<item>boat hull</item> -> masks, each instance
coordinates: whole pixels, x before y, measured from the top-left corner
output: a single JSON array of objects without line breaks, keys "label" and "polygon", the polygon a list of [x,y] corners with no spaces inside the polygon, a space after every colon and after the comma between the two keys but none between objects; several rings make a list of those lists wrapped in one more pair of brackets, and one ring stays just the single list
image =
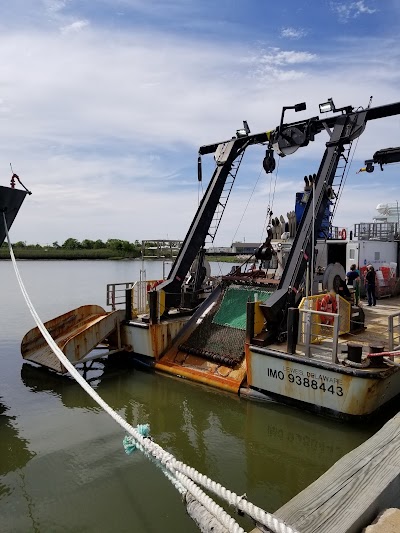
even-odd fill
[{"label": "boat hull", "polygon": [[246,349],[247,372],[247,380],[250,388],[291,405],[298,405],[309,410],[341,417],[364,417],[370,415],[397,395],[400,390],[400,368],[390,367],[361,369],[350,367],[340,364],[328,363],[289,355],[282,352],[255,347],[250,345]]},{"label": "boat hull", "polygon": [[122,325],[121,332],[122,343],[129,346],[132,352],[158,361],[165,350],[170,346],[172,341],[184,327],[187,322],[189,317],[186,316],[170,320],[166,320],[157,324],[144,323],[139,320],[132,320]]},{"label": "boat hull", "polygon": [[0,186],[0,245],[4,242],[6,235],[6,230],[4,224],[3,216],[3,212],[5,213],[6,221],[8,230],[11,226],[26,196],[27,192],[23,190],[15,189],[8,187]]}]

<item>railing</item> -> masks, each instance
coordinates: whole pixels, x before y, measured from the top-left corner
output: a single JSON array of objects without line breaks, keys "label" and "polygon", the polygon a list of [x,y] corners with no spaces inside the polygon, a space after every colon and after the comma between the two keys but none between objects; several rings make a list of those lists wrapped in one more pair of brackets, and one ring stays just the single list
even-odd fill
[{"label": "railing", "polygon": [[361,240],[370,240],[389,241],[398,240],[398,224],[393,222],[374,222],[372,223],[363,223],[355,224],[354,229],[354,236]]},{"label": "railing", "polygon": [[[149,309],[148,304],[148,300],[147,293],[164,280],[142,280],[140,281],[130,282],[111,284],[107,284],[107,305],[112,307],[113,310],[123,307],[127,309],[127,303],[128,301],[131,308],[127,310],[127,318],[135,318],[140,314],[148,313]],[[127,293],[129,294],[128,299],[127,298]]]},{"label": "railing", "polygon": [[347,238],[348,237],[347,233],[346,228],[335,226],[330,227],[330,228],[328,232],[327,239],[330,240],[342,240]]},{"label": "railing", "polygon": [[176,258],[182,245],[183,241],[176,241],[165,239],[160,239],[156,240],[146,240],[142,241],[142,259],[157,258],[169,258],[171,259]]},{"label": "railing", "polygon": [[120,306],[126,306],[126,290],[130,289],[134,286],[135,282],[124,282],[126,283],[107,284],[106,306],[112,306],[112,310],[116,310]]},{"label": "railing", "polygon": [[388,320],[389,345],[388,351],[395,351],[400,349],[400,312],[389,315]]},{"label": "railing", "polygon": [[[299,308],[300,314],[299,318],[300,322],[298,343],[304,345],[306,358],[311,356],[311,345],[317,342],[320,343],[324,338],[328,339],[332,339],[332,344],[328,347],[319,346],[319,350],[327,351],[331,352],[332,360],[333,363],[338,363],[338,358],[337,354],[338,350],[338,342],[340,322],[340,318],[339,314],[326,312],[303,308]],[[330,324],[321,324],[321,317],[327,317],[328,321],[333,322]],[[326,335],[323,334],[326,327]]]}]

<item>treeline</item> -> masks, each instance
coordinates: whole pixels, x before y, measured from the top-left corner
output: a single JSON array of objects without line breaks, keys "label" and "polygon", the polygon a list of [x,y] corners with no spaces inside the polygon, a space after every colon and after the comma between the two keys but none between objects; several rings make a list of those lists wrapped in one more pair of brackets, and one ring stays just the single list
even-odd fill
[{"label": "treeline", "polygon": [[[132,258],[140,257],[141,253],[141,244],[137,240],[133,243],[124,240],[116,239],[109,239],[105,242],[99,239],[94,241],[94,240],[85,239],[81,242],[74,238],[68,238],[64,243],[60,244],[56,241],[49,245],[31,244],[21,241],[13,243],[13,249],[16,257],[22,259],[109,259]],[[8,244],[4,242],[0,249],[0,259],[9,258]]]}]

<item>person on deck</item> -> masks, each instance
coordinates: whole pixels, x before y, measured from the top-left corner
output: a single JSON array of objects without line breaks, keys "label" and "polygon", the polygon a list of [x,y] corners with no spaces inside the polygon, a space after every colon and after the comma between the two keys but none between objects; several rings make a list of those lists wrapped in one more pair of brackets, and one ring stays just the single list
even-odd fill
[{"label": "person on deck", "polygon": [[374,268],[371,264],[367,266],[367,271],[365,277],[365,281],[367,290],[368,302],[368,306],[375,306],[376,304],[375,286],[376,280],[375,281],[376,276]]},{"label": "person on deck", "polygon": [[360,297],[360,273],[358,269],[356,268],[356,264],[352,264],[350,268],[350,271],[346,273],[347,279],[347,285],[352,286],[354,290],[354,302],[356,306],[358,306]]},{"label": "person on deck", "polygon": [[356,278],[360,276],[360,272],[357,270],[356,265],[357,264],[352,264],[350,267],[350,271],[346,273],[347,279],[347,284],[353,286],[353,283]]}]

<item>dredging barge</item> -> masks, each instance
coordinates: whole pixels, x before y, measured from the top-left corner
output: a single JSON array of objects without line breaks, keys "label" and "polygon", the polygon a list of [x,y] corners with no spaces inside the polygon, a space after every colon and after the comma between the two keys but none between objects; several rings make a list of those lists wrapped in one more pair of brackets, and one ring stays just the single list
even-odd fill
[{"label": "dredging barge", "polygon": [[[90,353],[100,343],[107,342],[109,353],[129,352],[138,360],[146,362],[157,370],[212,386],[250,398],[272,399],[325,414],[342,417],[361,417],[371,414],[400,392],[400,373],[395,358],[399,324],[397,308],[388,306],[389,335],[384,346],[381,331],[388,331],[382,311],[379,315],[379,330],[365,341],[365,311],[343,292],[344,286],[343,273],[336,262],[320,269],[315,248],[321,234],[331,231],[331,207],[337,200],[347,166],[352,142],[363,132],[368,121],[400,114],[400,103],[354,111],[351,105],[337,110],[330,99],[319,111],[333,110],[334,115],[326,119],[316,117],[288,124],[283,123],[285,109],[305,110],[305,103],[283,108],[280,125],[273,130],[252,135],[246,123],[231,140],[200,147],[197,178],[202,179],[201,156],[214,153],[216,168],[167,279],[108,285],[106,302],[114,308],[110,314],[98,306],[85,306],[45,323],[50,332],[69,359],[77,365],[99,356]],[[267,173],[273,173],[275,166],[274,154],[284,157],[309,144],[320,131],[328,132],[329,139],[317,174],[310,176],[308,193],[301,219],[295,230],[290,223],[285,238],[273,239],[277,220],[271,219],[265,242],[255,251],[255,259],[265,266],[275,259],[280,267],[272,275],[267,268],[246,272],[236,269],[217,283],[209,281],[204,249],[206,238],[214,239],[245,151],[251,145],[264,143],[267,147],[263,165]],[[23,358],[62,373],[64,369],[35,328],[24,336],[21,349]],[[334,298],[335,312],[322,311],[321,302],[327,295]],[[339,349],[343,339],[355,341],[343,345],[347,352],[344,356]]]}]

